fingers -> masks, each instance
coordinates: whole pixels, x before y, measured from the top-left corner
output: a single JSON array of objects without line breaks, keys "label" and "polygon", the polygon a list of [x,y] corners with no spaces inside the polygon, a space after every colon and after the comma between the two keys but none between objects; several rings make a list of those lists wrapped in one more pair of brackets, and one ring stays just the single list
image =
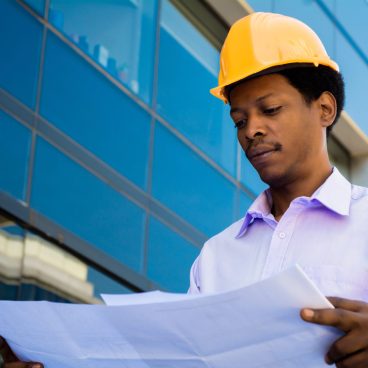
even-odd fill
[{"label": "fingers", "polygon": [[363,367],[368,367],[368,304],[360,301],[334,297],[330,297],[329,299],[336,309],[323,309],[319,310],[305,309],[301,310],[301,316],[305,321],[323,325],[333,326],[347,333],[332,344],[326,356],[326,362],[329,364],[336,364],[336,367],[344,368],[345,367],[352,367],[356,368]]},{"label": "fingers", "polygon": [[354,312],[358,312],[368,308],[366,303],[361,301],[355,300],[346,299],[338,297],[328,297],[327,299],[333,304],[335,308],[345,309],[346,310]]},{"label": "fingers", "polygon": [[[339,368],[367,368],[368,356],[367,350],[362,352],[358,353],[344,359],[336,363],[336,367]],[[334,363],[330,363],[328,364],[332,364]]]},{"label": "fingers", "polygon": [[345,357],[352,357],[356,355],[361,355],[362,352],[366,351],[366,341],[360,337],[359,333],[353,331],[337,340],[333,344],[330,348],[326,355],[326,363],[331,364],[336,363],[348,359]]},{"label": "fingers", "polygon": [[43,364],[36,362],[23,362],[19,361],[19,360],[11,349],[8,344],[4,338],[0,336],[0,354],[3,361],[3,363],[2,367],[5,368],[44,368]]},{"label": "fingers", "polygon": [[41,363],[29,362],[21,362],[17,361],[19,362],[4,363],[6,364],[2,367],[5,368],[44,368],[44,367]]},{"label": "fingers", "polygon": [[344,309],[327,309],[313,310],[308,308],[306,309],[302,309],[300,314],[302,319],[308,322],[316,323],[316,324],[332,326],[340,329],[345,332],[349,332],[352,327],[354,320],[353,312],[342,310]]},{"label": "fingers", "polygon": [[4,361],[4,362],[8,362],[17,361],[18,360],[14,353],[13,352],[4,338],[0,336],[0,353]]}]

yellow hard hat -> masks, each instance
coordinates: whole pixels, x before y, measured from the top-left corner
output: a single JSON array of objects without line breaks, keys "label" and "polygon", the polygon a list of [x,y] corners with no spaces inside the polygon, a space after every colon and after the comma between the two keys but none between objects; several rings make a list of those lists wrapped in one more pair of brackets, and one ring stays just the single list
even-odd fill
[{"label": "yellow hard hat", "polygon": [[225,87],[273,67],[297,63],[319,65],[325,65],[339,72],[338,64],[330,59],[320,39],[312,29],[302,22],[294,18],[278,14],[255,12],[233,23],[222,48],[220,58],[220,70],[218,80],[218,86],[209,90],[212,94],[227,103],[227,97],[224,92]]}]

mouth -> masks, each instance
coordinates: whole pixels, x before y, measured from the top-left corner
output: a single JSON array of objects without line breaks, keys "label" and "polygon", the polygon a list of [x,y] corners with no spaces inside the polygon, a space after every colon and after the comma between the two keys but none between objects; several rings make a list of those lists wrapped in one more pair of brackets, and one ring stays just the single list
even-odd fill
[{"label": "mouth", "polygon": [[247,157],[250,162],[254,165],[259,165],[267,162],[276,152],[280,151],[281,150],[277,148],[279,147],[254,147],[256,148],[251,148],[247,153]]},{"label": "mouth", "polygon": [[252,152],[249,156],[248,154],[248,159],[251,160],[255,160],[253,159],[267,157],[272,154],[271,153],[275,152],[275,149],[268,149],[270,150],[265,150],[257,152]]}]

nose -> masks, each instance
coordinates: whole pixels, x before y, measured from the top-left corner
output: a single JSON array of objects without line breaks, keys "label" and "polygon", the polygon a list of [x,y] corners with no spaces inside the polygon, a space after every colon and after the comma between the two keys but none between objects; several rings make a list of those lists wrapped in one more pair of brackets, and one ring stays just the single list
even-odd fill
[{"label": "nose", "polygon": [[257,114],[252,114],[252,115],[248,117],[247,125],[244,132],[247,140],[253,140],[257,138],[257,137],[261,137],[266,135],[266,130],[264,122],[264,118],[263,120],[262,117]]}]

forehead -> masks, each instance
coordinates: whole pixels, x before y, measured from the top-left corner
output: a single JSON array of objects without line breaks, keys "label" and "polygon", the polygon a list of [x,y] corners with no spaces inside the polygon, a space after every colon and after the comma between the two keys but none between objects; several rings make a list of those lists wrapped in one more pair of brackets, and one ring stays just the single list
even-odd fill
[{"label": "forehead", "polygon": [[293,98],[301,95],[289,82],[285,77],[279,74],[270,74],[245,81],[232,89],[230,93],[230,98],[231,106],[247,102],[251,103],[257,101],[273,97]]}]

